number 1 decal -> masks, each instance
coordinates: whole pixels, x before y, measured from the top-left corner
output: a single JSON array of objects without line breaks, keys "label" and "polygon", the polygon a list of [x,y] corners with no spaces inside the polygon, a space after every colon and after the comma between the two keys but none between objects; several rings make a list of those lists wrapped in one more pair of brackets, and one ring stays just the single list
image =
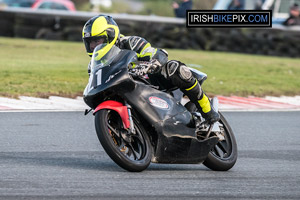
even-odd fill
[{"label": "number 1 decal", "polygon": [[96,73],[97,77],[97,81],[96,85],[99,86],[97,85],[101,85],[102,79],[102,69],[98,70]]},{"label": "number 1 decal", "polygon": [[[90,91],[94,88],[96,88],[96,86],[101,85],[102,79],[102,69],[98,70],[95,74],[91,74],[89,79],[88,92]],[[95,86],[92,86],[95,84],[93,84],[95,76],[96,77],[97,77]]]}]

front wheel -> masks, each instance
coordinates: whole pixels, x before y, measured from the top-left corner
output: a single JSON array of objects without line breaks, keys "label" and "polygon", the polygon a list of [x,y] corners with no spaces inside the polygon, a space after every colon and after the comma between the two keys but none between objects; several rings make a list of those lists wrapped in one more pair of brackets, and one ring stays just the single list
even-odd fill
[{"label": "front wheel", "polygon": [[225,139],[218,142],[212,149],[209,153],[207,158],[204,162],[203,164],[207,167],[213,170],[218,171],[226,171],[232,168],[236,162],[237,158],[237,144],[232,130],[230,126],[222,114],[219,111],[220,117],[219,124],[221,131],[221,135],[223,135]]},{"label": "front wheel", "polygon": [[97,135],[100,142],[106,152],[114,162],[124,169],[133,172],[139,172],[145,170],[149,165],[151,161],[152,155],[152,149],[149,138],[140,122],[133,116],[133,120],[136,132],[135,134],[130,134],[124,129],[122,121],[118,113],[112,110],[108,110],[104,109],[97,112],[95,116],[95,123]]}]

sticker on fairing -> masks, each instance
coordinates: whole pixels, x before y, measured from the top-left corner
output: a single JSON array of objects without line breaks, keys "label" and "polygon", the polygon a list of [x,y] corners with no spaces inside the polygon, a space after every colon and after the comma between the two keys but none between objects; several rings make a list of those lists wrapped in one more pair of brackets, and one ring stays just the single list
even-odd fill
[{"label": "sticker on fairing", "polygon": [[158,108],[168,110],[169,108],[169,104],[164,100],[160,98],[154,96],[150,96],[152,97],[149,97],[150,104]]}]

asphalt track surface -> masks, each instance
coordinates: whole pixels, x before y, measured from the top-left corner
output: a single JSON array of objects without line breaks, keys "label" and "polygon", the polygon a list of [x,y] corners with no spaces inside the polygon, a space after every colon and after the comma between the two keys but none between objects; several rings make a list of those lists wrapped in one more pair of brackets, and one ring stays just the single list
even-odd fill
[{"label": "asphalt track surface", "polygon": [[235,133],[239,150],[238,162],[229,172],[215,172],[208,169],[203,165],[181,165],[151,164],[147,170],[140,173],[133,173],[127,172],[117,166],[105,153],[97,139],[92,115],[84,116],[82,112],[0,112],[0,199],[154,199],[300,199],[300,111],[292,112],[224,112]]}]

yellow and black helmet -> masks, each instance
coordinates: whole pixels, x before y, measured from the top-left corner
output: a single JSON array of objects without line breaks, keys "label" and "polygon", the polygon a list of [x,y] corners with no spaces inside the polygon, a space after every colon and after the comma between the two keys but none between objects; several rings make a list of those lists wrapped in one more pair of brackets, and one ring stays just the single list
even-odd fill
[{"label": "yellow and black helmet", "polygon": [[100,43],[106,43],[106,45],[103,45],[102,53],[106,54],[112,47],[117,41],[119,39],[120,35],[119,27],[118,26],[111,16],[103,15],[98,15],[88,20],[85,24],[83,28],[82,34],[82,38],[85,45],[88,56],[93,56],[93,52],[90,46],[91,41],[101,40],[102,42]]}]

